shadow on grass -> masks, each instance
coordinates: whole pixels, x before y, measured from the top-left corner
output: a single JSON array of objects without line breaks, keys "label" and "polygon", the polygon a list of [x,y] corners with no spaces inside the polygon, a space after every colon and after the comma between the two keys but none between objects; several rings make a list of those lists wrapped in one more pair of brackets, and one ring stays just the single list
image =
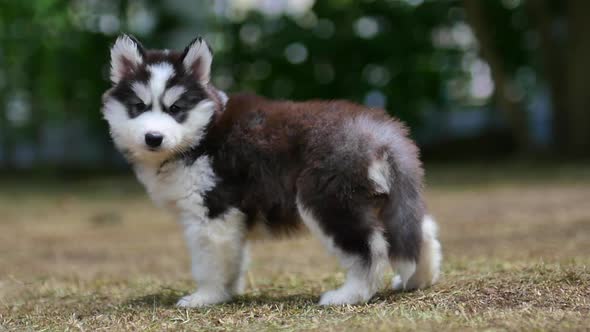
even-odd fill
[{"label": "shadow on grass", "polygon": [[[222,305],[235,307],[248,306],[258,306],[273,305],[277,304],[295,307],[300,307],[318,304],[320,294],[288,294],[290,295],[278,294],[274,295],[270,292],[266,293],[248,294],[235,297],[233,300]],[[129,300],[125,304],[129,306],[138,307],[147,307],[174,308],[178,300],[183,296],[188,294],[184,291],[173,289],[164,289],[159,292],[143,296]],[[377,294],[369,303],[382,302],[382,301],[394,303],[402,296],[411,296],[412,291],[404,292],[389,290],[383,290]]]},{"label": "shadow on grass", "polygon": [[387,288],[380,291],[369,301],[369,303],[380,302],[387,302],[394,303],[400,300],[401,297],[405,297],[412,296],[419,292],[416,290],[395,290]]},{"label": "shadow on grass", "polygon": [[[261,293],[257,294],[248,294],[235,297],[232,301],[228,302],[223,306],[260,306],[276,304],[281,304],[291,306],[303,306],[315,304],[319,299],[319,295],[309,294],[305,294],[275,295],[267,293]],[[135,307],[151,307],[174,308],[178,300],[183,296],[189,294],[184,291],[172,289],[164,289],[159,292],[138,297],[125,302],[123,305]]]},{"label": "shadow on grass", "polygon": [[167,289],[163,289],[159,292],[138,297],[125,302],[125,305],[136,307],[173,307],[176,303],[184,294],[179,290],[171,289],[165,288]]}]

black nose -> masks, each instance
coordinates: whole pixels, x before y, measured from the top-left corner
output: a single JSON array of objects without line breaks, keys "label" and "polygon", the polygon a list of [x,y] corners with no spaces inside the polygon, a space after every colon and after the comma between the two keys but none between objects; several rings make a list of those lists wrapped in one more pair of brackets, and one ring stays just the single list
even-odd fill
[{"label": "black nose", "polygon": [[145,135],[145,139],[146,145],[152,148],[156,148],[160,146],[163,140],[163,135],[159,133],[155,132],[150,132]]}]

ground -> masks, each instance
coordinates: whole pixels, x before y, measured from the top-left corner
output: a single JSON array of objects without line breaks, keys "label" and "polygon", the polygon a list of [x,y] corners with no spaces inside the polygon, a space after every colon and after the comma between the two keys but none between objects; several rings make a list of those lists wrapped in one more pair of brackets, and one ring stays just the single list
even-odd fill
[{"label": "ground", "polygon": [[126,177],[58,181],[19,176],[2,178],[0,188],[0,330],[164,330],[355,330],[374,331],[407,330],[584,330],[590,328],[590,203],[590,167],[584,165],[546,166],[539,168],[536,164],[451,166],[427,166],[428,178],[427,194],[430,211],[439,219],[444,256],[442,282],[429,289],[408,293],[396,293],[386,288],[367,305],[320,308],[316,304],[321,293],[337,286],[345,278],[333,258],[326,255],[318,242],[306,235],[290,240],[264,241],[253,244],[253,257],[246,294],[231,303],[200,309],[179,309],[172,306],[179,297],[192,291],[194,286],[189,274],[189,261],[179,226],[163,212],[153,207],[136,183]]}]

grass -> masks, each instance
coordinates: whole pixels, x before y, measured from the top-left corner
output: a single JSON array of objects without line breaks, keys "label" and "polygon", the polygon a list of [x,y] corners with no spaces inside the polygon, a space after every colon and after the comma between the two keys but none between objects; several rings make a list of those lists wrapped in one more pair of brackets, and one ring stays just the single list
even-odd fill
[{"label": "grass", "polygon": [[325,254],[319,243],[305,235],[289,240],[255,242],[247,294],[230,303],[202,309],[184,310],[172,306],[179,297],[194,290],[189,271],[189,261],[179,226],[164,213],[153,207],[134,180],[117,178],[68,181],[2,179],[0,189],[0,330],[205,330],[367,330],[374,331],[407,330],[585,330],[590,326],[590,221],[590,167],[582,165],[535,167],[531,165],[475,165],[458,167],[450,165],[428,168],[428,206],[441,223],[441,237],[445,255],[443,278],[434,288],[410,293],[396,293],[385,289],[367,305],[326,308],[315,306],[321,292],[336,287],[344,278],[335,261]]}]

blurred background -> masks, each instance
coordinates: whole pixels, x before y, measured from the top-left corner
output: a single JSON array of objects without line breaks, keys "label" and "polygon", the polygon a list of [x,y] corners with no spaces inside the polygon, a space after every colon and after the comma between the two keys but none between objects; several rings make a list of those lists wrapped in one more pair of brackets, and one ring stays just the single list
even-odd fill
[{"label": "blurred background", "polygon": [[214,49],[213,83],[227,92],[250,91],[269,97],[300,100],[342,98],[383,109],[406,122],[421,148],[426,167],[428,208],[439,220],[445,261],[442,281],[431,291],[403,294],[384,292],[376,299],[377,305],[322,312],[313,305],[320,293],[342,283],[344,276],[334,259],[327,256],[317,241],[304,237],[275,242],[254,243],[247,293],[235,305],[191,313],[193,327],[262,330],[269,326],[314,330],[317,322],[332,322],[338,331],[357,323],[359,330],[457,329],[494,330],[585,330],[590,325],[588,313],[590,294],[590,204],[590,0],[309,0],[0,0],[0,329],[84,329],[191,329],[171,304],[194,288],[180,228],[170,215],[153,206],[112,143],[100,111],[102,93],[108,88],[109,48],[121,31],[135,35],[146,47],[183,49],[195,36],[203,35]]},{"label": "blurred background", "polygon": [[127,0],[42,0],[30,1],[0,0],[0,167],[3,171],[24,170],[58,173],[68,170],[111,172],[125,171],[127,166],[110,142],[106,125],[100,115],[101,95],[108,87],[109,47],[120,32],[130,32],[150,48],[182,48],[198,34],[207,38],[215,53],[213,82],[227,92],[252,91],[269,97],[301,100],[315,98],[343,98],[386,109],[409,124],[427,160],[491,160],[542,157],[547,160],[590,156],[590,96],[586,81],[590,74],[590,19],[590,2],[577,0],[485,0],[477,1],[377,0],[232,0],[202,1],[177,0],[163,1]]}]

